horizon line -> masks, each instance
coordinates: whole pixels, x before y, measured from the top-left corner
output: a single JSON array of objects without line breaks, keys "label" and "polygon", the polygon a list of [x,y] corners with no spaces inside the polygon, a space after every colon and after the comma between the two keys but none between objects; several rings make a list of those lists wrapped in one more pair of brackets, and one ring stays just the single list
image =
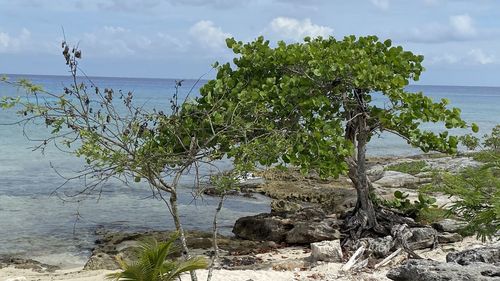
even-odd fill
[{"label": "horizon line", "polygon": [[[76,77],[100,78],[123,79],[139,79],[162,80],[191,80],[208,81],[212,79],[196,78],[174,78],[146,77],[114,76],[110,76],[88,75],[79,75]],[[409,84],[408,86],[425,86],[448,87],[475,87],[496,88],[500,88],[500,85],[492,86],[494,85],[460,85],[438,84],[422,84],[417,83],[413,84]],[[0,76],[10,76],[8,75],[15,76],[39,76],[60,77],[71,77],[70,73],[66,75],[58,74],[40,74],[18,73],[0,73]]]}]

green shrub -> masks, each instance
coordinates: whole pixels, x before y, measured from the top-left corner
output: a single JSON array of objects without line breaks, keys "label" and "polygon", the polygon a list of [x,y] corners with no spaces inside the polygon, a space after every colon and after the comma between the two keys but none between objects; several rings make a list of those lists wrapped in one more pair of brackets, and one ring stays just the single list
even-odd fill
[{"label": "green shrub", "polygon": [[423,193],[419,193],[418,199],[413,202],[409,199],[408,200],[409,195],[398,190],[394,192],[394,199],[390,200],[382,200],[382,204],[390,208],[396,209],[405,215],[414,218],[427,218],[426,214],[430,214],[431,213],[430,209],[437,209],[436,200],[434,197],[428,195]]},{"label": "green shrub", "polygon": [[478,168],[468,168],[456,175],[450,174],[444,174],[442,178],[442,182],[438,188],[446,194],[460,198],[452,204],[450,210],[465,219],[468,223],[465,233],[475,233],[480,238],[485,239],[496,235],[500,229],[500,162],[497,157],[497,160]]},{"label": "green shrub", "polygon": [[417,221],[424,224],[429,224],[440,221],[445,218],[449,218],[451,214],[449,210],[438,207],[428,207],[430,208],[425,208],[420,210],[416,217],[416,221]]},{"label": "green shrub", "polygon": [[172,281],[178,279],[181,274],[187,272],[199,269],[203,269],[207,267],[207,263],[205,259],[200,257],[190,259],[183,261],[175,261],[167,258],[179,249],[173,244],[179,235],[175,235],[165,242],[159,242],[154,239],[147,240],[141,243],[139,254],[136,262],[128,264],[120,260],[121,272],[108,274],[106,279],[128,281]]},{"label": "green shrub", "polygon": [[475,150],[479,145],[480,139],[472,135],[468,134],[459,137],[459,140],[463,146],[464,145],[468,150]]},{"label": "green shrub", "polygon": [[426,162],[424,161],[412,161],[410,162],[406,162],[390,165],[385,168],[387,170],[392,171],[396,171],[409,174],[411,175],[415,175],[419,173],[424,171],[427,166]]},{"label": "green shrub", "polygon": [[484,135],[484,140],[483,144],[485,147],[486,148],[491,149],[495,151],[500,151],[500,124],[498,125],[496,125],[492,130],[491,134],[487,135],[489,134]]},{"label": "green shrub", "polygon": [[484,151],[474,152],[472,155],[473,159],[479,162],[487,163],[491,163],[499,160],[500,158],[500,151],[486,150],[482,150]]}]

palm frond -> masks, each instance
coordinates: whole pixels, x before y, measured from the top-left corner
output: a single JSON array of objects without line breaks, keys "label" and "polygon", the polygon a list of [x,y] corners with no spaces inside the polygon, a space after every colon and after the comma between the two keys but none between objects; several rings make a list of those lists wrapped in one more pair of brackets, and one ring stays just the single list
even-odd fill
[{"label": "palm frond", "polygon": [[204,258],[198,257],[189,259],[185,261],[174,261],[167,258],[178,249],[174,243],[178,238],[178,234],[174,234],[166,242],[159,242],[154,239],[147,239],[142,241],[139,246],[140,250],[136,262],[129,264],[122,260],[117,260],[119,261],[122,272],[110,274],[106,276],[107,279],[121,281],[170,281],[174,280],[180,275],[185,272],[206,268],[208,264]]}]

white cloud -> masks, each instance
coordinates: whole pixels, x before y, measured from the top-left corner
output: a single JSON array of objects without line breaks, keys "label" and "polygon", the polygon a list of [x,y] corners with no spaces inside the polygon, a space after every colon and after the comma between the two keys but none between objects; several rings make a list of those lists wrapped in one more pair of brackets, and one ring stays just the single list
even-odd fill
[{"label": "white cloud", "polygon": [[445,55],[440,55],[432,57],[430,60],[430,64],[438,64],[442,63],[449,64],[454,64],[460,61],[460,60],[457,56],[450,54],[443,54]]},{"label": "white cloud", "polygon": [[389,4],[390,4],[389,0],[370,0],[371,3],[377,7],[383,10],[387,10],[389,8]]},{"label": "white cloud", "polygon": [[468,37],[476,35],[476,29],[474,28],[472,19],[468,14],[465,14],[461,15],[451,16],[449,20],[452,30],[459,36],[464,37]]},{"label": "white cloud", "polygon": [[473,19],[467,14],[450,16],[447,24],[431,23],[421,27],[415,28],[408,34],[404,36],[407,40],[412,42],[435,43],[439,43],[451,41],[460,41],[471,40],[478,37],[479,33],[474,25]]},{"label": "white cloud", "polygon": [[225,39],[232,36],[230,33],[223,32],[221,28],[216,26],[212,21],[202,20],[193,25],[190,29],[189,32],[192,37],[204,46],[214,49],[219,49],[225,47]]},{"label": "white cloud", "polygon": [[332,34],[333,29],[329,27],[313,24],[309,18],[302,20],[292,18],[284,17],[279,17],[272,20],[270,24],[270,27],[272,31],[288,39],[301,40],[307,36],[315,37],[319,36],[326,37]]},{"label": "white cloud", "polygon": [[489,55],[484,52],[483,50],[479,49],[473,49],[468,52],[469,57],[475,62],[483,65],[488,64],[494,63],[495,62],[495,58],[493,55]]},{"label": "white cloud", "polygon": [[472,49],[466,52],[459,54],[452,54],[446,53],[448,54],[438,55],[432,56],[429,62],[431,64],[447,64],[451,65],[455,64],[470,65],[479,65],[477,64],[483,65],[497,63],[495,56],[486,53],[481,49]]},{"label": "white cloud", "polygon": [[176,53],[184,51],[189,42],[183,42],[170,35],[160,32],[150,35],[145,35],[120,26],[105,26],[92,32],[88,32],[84,34],[79,47],[86,53],[92,56],[111,56],[115,57],[138,56],[152,58],[158,55],[165,56],[172,53]]},{"label": "white cloud", "polygon": [[17,36],[15,35],[11,35],[5,32],[0,32],[0,53],[16,53],[22,51],[30,46],[29,42],[31,37],[31,33],[28,29],[24,28],[20,32]]}]

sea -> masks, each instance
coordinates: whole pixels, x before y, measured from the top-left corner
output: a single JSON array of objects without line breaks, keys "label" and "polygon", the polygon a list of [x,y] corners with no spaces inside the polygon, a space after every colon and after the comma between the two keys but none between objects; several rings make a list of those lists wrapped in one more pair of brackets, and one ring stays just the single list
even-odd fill
[{"label": "sea", "polygon": [[[42,125],[8,125],[20,120],[14,110],[0,110],[0,256],[13,256],[28,257],[39,261],[64,267],[82,266],[88,258],[99,230],[124,231],[167,230],[175,227],[163,201],[153,198],[147,185],[143,183],[126,186],[119,182],[108,182],[95,194],[81,198],[67,197],[81,189],[83,183],[71,182],[58,189],[65,181],[65,173],[71,174],[82,167],[82,160],[51,147],[44,151],[35,150],[36,140],[47,135],[47,128]],[[450,105],[461,109],[463,118],[469,122],[476,122],[480,128],[479,136],[489,132],[495,125],[500,123],[500,87],[440,86],[410,85],[407,90],[416,92],[420,91],[436,100],[447,98],[451,101]],[[135,104],[166,111],[170,108],[169,102],[175,91],[176,79],[115,78],[91,77],[92,83],[102,88],[106,87],[133,93]],[[194,198],[194,176],[186,175],[183,180],[180,192],[180,207],[181,217],[186,229],[201,230],[210,230],[217,200],[210,197]],[[270,199],[257,194],[256,198],[227,197],[219,221],[221,234],[231,235],[231,228],[237,218],[270,211]],[[397,137],[385,133],[373,138],[367,149],[370,156],[406,156],[421,153]],[[71,78],[67,76],[7,75],[12,80],[25,78],[51,92],[58,93],[71,84]],[[183,80],[179,92],[179,98],[195,97],[206,80]],[[0,83],[0,96],[23,96],[25,92],[10,85]],[[425,127],[436,132],[442,128],[442,124],[432,124]],[[454,130],[455,134],[465,134],[465,130]],[[383,104],[383,98],[375,98],[375,102]]]}]

